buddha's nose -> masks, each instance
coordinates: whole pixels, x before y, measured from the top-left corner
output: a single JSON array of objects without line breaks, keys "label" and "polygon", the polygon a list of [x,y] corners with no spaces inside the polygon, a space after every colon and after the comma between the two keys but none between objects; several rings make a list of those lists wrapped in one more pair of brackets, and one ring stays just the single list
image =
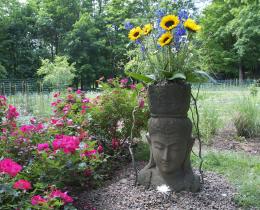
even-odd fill
[{"label": "buddha's nose", "polygon": [[162,159],[163,161],[167,162],[168,160],[168,151],[169,153],[168,148],[166,148],[163,150]]}]

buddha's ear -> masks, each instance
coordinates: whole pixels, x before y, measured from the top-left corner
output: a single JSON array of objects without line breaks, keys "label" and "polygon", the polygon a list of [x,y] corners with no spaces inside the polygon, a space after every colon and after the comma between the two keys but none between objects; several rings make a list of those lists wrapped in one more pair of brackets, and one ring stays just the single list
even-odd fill
[{"label": "buddha's ear", "polygon": [[151,144],[151,141],[149,133],[147,133],[146,136],[148,143]]}]

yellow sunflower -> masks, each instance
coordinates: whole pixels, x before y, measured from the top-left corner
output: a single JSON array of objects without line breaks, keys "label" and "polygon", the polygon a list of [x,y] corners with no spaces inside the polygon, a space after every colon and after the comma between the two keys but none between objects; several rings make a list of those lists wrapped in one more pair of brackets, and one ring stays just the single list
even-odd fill
[{"label": "yellow sunflower", "polygon": [[158,40],[158,44],[159,42],[160,46],[164,47],[163,46],[170,44],[171,40],[172,42],[173,37],[171,33],[169,32],[165,32],[167,33],[162,34]]},{"label": "yellow sunflower", "polygon": [[136,27],[132,29],[131,29],[128,35],[129,39],[133,41],[137,40],[141,36],[143,32],[141,28],[140,27]]},{"label": "yellow sunflower", "polygon": [[161,20],[160,25],[163,29],[167,30],[171,30],[176,27],[179,23],[180,22],[177,16],[171,15],[166,15],[168,16],[164,16]]},{"label": "yellow sunflower", "polygon": [[149,34],[153,28],[152,24],[146,24],[143,28],[142,30],[144,34],[145,35]]},{"label": "yellow sunflower", "polygon": [[184,27],[194,32],[196,32],[200,30],[201,28],[201,26],[197,24],[196,23],[195,21],[189,18],[184,22]]}]

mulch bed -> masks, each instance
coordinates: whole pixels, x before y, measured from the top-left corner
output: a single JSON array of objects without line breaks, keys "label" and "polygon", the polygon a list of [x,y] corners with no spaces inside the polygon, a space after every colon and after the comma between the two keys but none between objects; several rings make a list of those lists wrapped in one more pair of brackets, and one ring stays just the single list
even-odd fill
[{"label": "mulch bed", "polygon": [[[183,192],[178,193],[170,192],[166,195],[159,192],[155,189],[146,189],[142,186],[139,185],[135,187],[134,185],[135,177],[130,163],[121,170],[117,171],[112,180],[106,182],[103,187],[95,190],[85,192],[79,195],[77,203],[78,209],[85,210],[93,209],[102,210],[152,210],[197,209],[238,209],[238,208],[233,200],[236,193],[235,189],[221,176],[210,172],[205,172],[204,177],[204,184],[200,192],[197,193]],[[138,162],[138,168],[141,168],[146,164],[143,162]]]}]

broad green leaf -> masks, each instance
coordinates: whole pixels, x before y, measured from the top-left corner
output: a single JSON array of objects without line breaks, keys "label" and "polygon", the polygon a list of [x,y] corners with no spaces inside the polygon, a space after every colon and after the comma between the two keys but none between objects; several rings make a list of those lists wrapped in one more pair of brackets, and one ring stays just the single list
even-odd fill
[{"label": "broad green leaf", "polygon": [[146,83],[150,83],[154,81],[155,80],[150,77],[142,74],[131,72],[126,72],[127,75],[133,78],[143,82]]},{"label": "broad green leaf", "polygon": [[174,74],[171,78],[168,79],[170,80],[181,79],[186,80],[186,76],[182,73],[178,73]]}]

